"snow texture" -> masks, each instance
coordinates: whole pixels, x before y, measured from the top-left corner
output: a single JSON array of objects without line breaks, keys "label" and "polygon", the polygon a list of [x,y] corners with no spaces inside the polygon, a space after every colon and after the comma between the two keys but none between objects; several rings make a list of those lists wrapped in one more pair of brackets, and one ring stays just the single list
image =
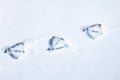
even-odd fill
[{"label": "snow texture", "polygon": [[[119,10],[120,6],[120,0],[0,0],[0,58],[0,79],[3,80],[120,80],[120,41],[120,12]],[[55,50],[50,51],[45,49],[51,48],[49,44],[49,40],[52,39],[52,36],[58,37],[56,38],[54,43],[56,44],[60,37],[60,45],[61,43],[61,38],[63,38],[62,42],[68,45],[67,47]],[[93,30],[93,27],[88,30],[85,29],[85,32],[81,31],[81,27],[82,29],[85,25],[85,28],[95,24],[98,23],[102,25],[101,27],[103,34],[99,36],[98,30]]]}]

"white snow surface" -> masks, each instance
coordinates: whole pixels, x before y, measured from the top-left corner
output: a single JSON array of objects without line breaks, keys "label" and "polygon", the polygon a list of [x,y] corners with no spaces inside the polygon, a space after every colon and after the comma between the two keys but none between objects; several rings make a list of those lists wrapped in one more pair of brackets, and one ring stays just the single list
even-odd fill
[{"label": "white snow surface", "polygon": [[[120,80],[120,35],[119,37],[120,31],[120,5],[120,0],[0,0],[0,57],[0,80]],[[24,41],[25,40],[28,42],[25,46],[25,50],[28,51],[17,60],[13,59],[8,55],[3,53],[2,51],[6,46],[10,46],[19,42]],[[83,27],[92,25],[98,23],[102,24],[103,31],[103,35],[99,36],[95,39],[91,39],[83,32],[81,30]],[[63,37],[67,43],[69,47],[53,51],[47,51],[49,39],[53,36]]]}]

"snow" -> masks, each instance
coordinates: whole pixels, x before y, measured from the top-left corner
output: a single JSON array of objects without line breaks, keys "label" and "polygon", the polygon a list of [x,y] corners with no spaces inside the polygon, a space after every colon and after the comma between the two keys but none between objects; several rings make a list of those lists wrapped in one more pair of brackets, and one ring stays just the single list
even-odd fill
[{"label": "snow", "polygon": [[[119,49],[120,45],[119,41],[120,41],[119,35],[120,29],[120,25],[119,20],[120,22],[119,0],[76,0],[41,0],[0,0],[0,57],[0,79],[3,80],[120,80],[120,62],[119,64],[120,58],[120,53]],[[26,41],[25,48],[26,53],[16,60],[12,58],[8,55],[3,53],[4,48],[8,46],[12,46],[12,45],[20,42],[22,41]],[[92,25],[97,23],[102,24],[103,35],[99,36],[95,39],[91,39],[83,32],[80,30],[84,27]],[[47,51],[46,49],[49,47],[48,42],[52,36],[56,36],[64,38],[67,43],[69,47],[53,51]]]}]

